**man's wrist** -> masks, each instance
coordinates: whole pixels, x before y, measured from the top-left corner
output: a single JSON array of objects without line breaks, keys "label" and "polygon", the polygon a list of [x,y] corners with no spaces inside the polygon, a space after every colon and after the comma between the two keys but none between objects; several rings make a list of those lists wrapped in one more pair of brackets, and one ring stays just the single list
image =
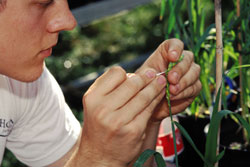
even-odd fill
[{"label": "man's wrist", "polygon": [[120,163],[113,161],[112,160],[108,162],[106,160],[100,159],[99,160],[98,156],[85,156],[87,155],[81,156],[81,155],[76,153],[74,157],[68,161],[67,165],[64,167],[127,167],[127,165],[124,165]]},{"label": "man's wrist", "polygon": [[153,120],[149,120],[148,125],[148,126],[153,127],[159,127],[162,121],[163,120],[156,120],[158,121]]},{"label": "man's wrist", "polygon": [[66,166],[69,167],[127,167],[127,165],[126,163],[122,163],[121,161],[113,159],[113,157],[107,153],[101,152],[95,149],[95,148],[92,149],[86,145],[90,145],[89,144],[84,142],[84,145],[82,142],[82,144],[75,154],[74,161],[72,166]]}]

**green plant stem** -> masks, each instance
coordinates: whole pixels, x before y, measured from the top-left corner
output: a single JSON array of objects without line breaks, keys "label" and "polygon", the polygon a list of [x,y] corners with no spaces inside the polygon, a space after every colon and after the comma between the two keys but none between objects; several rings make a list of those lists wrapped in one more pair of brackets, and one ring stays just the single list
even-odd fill
[{"label": "green plant stem", "polygon": [[[242,109],[242,111],[241,115],[247,120],[246,116],[247,112],[247,109],[245,104],[244,95],[245,91],[243,85],[244,85],[243,80],[243,73],[242,68],[239,68],[239,75],[240,91],[241,89],[240,96],[240,105]],[[242,47],[240,42],[238,42],[237,46],[240,53],[239,56],[239,65],[241,66],[243,64],[242,61],[242,57],[241,50],[242,52]],[[241,11],[240,10],[240,0],[237,0],[237,16],[239,19]],[[247,133],[244,129],[243,133],[243,137],[246,142],[247,140],[246,141],[247,136]],[[243,40],[242,39],[241,31],[239,31],[238,34],[239,41]],[[240,30],[241,29],[241,25],[239,23],[238,30]]]},{"label": "green plant stem", "polygon": [[[170,98],[169,83],[167,83],[166,86],[166,99],[168,103],[169,111],[169,113],[171,121],[171,125],[173,137],[174,143],[175,156],[176,166],[176,167],[180,166],[178,164],[178,156],[177,152],[176,139],[175,130],[173,118],[171,108]],[[173,63],[174,62],[169,63],[168,69],[165,71],[165,75],[167,79],[168,73],[176,64],[182,60],[184,56],[182,55],[178,61]]]}]

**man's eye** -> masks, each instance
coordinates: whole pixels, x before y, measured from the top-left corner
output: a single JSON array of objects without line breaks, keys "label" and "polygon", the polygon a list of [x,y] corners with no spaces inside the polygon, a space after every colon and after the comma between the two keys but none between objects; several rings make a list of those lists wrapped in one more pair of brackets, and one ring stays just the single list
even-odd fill
[{"label": "man's eye", "polygon": [[53,3],[53,0],[44,0],[46,1],[39,2],[39,5],[46,7]]}]

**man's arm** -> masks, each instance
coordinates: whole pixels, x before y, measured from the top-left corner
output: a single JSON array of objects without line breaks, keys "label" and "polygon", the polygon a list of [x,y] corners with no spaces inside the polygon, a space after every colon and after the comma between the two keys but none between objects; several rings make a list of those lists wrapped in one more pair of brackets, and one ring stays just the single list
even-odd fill
[{"label": "man's arm", "polygon": [[62,167],[66,165],[66,164],[73,156],[77,151],[79,148],[80,143],[81,139],[81,132],[80,134],[75,145],[61,158],[52,164],[48,165],[48,167]]}]

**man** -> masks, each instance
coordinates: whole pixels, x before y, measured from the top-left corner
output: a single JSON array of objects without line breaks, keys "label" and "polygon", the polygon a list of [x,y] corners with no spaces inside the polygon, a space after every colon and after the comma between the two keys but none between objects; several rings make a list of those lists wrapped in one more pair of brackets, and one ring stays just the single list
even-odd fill
[{"label": "man", "polygon": [[53,46],[57,43],[59,31],[74,29],[76,22],[68,7],[67,0],[0,0],[0,164],[5,147],[9,148],[19,160],[30,166],[59,166],[76,167],[81,166],[92,167],[120,167],[129,166],[143,150],[149,148],[154,149],[161,120],[169,115],[167,104],[164,97],[166,81],[164,76],[155,74],[165,70],[171,61],[177,61],[181,54],[184,54],[184,59],[169,72],[168,80],[170,87],[172,106],[172,112],[177,113],[183,111],[193,100],[198,94],[201,89],[199,78],[200,67],[194,63],[193,54],[187,51],[183,51],[183,43],[176,39],[166,40],[157,49],[134,74],[128,74],[120,67],[113,67],[96,80],[83,97],[84,115],[84,124],[82,129],[65,102],[59,86],[44,65],[44,59],[51,55]]}]

